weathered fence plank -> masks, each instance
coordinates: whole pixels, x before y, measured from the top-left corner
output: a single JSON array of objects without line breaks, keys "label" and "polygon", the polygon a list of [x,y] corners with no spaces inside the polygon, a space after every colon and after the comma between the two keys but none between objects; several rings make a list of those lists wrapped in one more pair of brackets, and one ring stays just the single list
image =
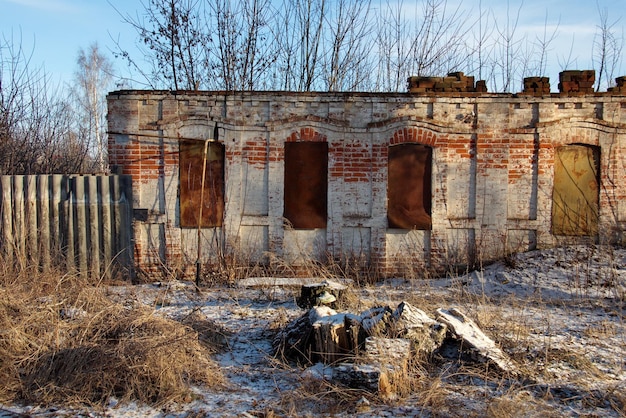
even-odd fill
[{"label": "weathered fence plank", "polygon": [[25,247],[27,256],[25,257],[30,265],[39,265],[39,249],[38,236],[37,213],[37,190],[36,185],[37,181],[36,176],[29,175],[24,177],[24,195],[26,196],[24,208],[25,208],[25,214],[24,223],[26,234],[26,240]]},{"label": "weathered fence plank", "polygon": [[51,223],[50,216],[50,207],[49,176],[37,176],[37,188],[36,192],[37,202],[37,225],[39,225],[39,246],[40,264],[43,270],[46,271],[50,269],[51,261],[51,248],[50,227]]},{"label": "weathered fence plank", "polygon": [[19,175],[13,177],[13,188],[12,203],[13,210],[12,215],[14,220],[13,231],[14,243],[14,249],[16,261],[23,267],[25,267],[24,263],[26,255],[25,246],[25,239],[24,216],[25,212],[24,203],[24,189],[23,185],[24,181],[24,176]]},{"label": "weathered fence plank", "polygon": [[[101,217],[102,233],[103,237],[113,236],[113,232],[111,225],[111,217],[112,199],[106,200],[106,197],[111,196],[110,191],[110,182],[111,178],[100,178],[100,193],[102,206],[100,215]],[[111,263],[113,255],[112,249],[113,249],[112,240],[108,239],[103,239],[102,244],[103,261],[106,263],[103,267],[103,274],[108,278],[111,274]],[[105,199],[108,205],[105,205]]]},{"label": "weathered fence plank", "polygon": [[109,277],[120,268],[133,275],[131,212],[132,192],[130,176],[81,176],[39,175],[35,176],[0,176],[0,253],[6,261],[23,267],[34,265],[45,271],[53,265],[94,278]]},{"label": "weathered fence plank", "polygon": [[0,179],[0,186],[2,190],[0,210],[2,215],[2,233],[0,237],[0,247],[6,255],[6,261],[9,265],[13,265],[14,262],[13,257],[14,250],[13,246],[14,242],[13,235],[13,218],[12,214],[13,210],[12,199],[12,178],[8,176],[2,176]]}]

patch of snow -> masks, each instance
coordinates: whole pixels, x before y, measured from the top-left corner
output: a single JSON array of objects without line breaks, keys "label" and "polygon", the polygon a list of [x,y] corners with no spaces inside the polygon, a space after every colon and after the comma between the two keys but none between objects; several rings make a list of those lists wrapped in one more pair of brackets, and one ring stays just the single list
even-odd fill
[{"label": "patch of snow", "polygon": [[[486,338],[496,345],[486,346],[480,336],[476,344],[490,351],[494,346],[514,360],[520,370],[530,370],[524,379],[490,381],[488,377],[465,372],[452,360],[446,360],[435,380],[440,384],[436,392],[441,401],[429,406],[416,393],[390,403],[379,402],[372,398],[357,402],[333,414],[338,417],[367,416],[484,416],[491,404],[510,401],[518,412],[531,416],[623,416],[624,406],[618,406],[626,385],[626,249],[588,246],[573,246],[511,255],[506,262],[497,262],[458,277],[427,280],[392,279],[373,286],[350,289],[365,306],[394,306],[404,300],[440,301],[448,306],[453,303],[464,312],[464,318],[452,313],[455,327],[466,327],[470,320],[479,324]],[[156,314],[180,319],[196,309],[229,333],[227,351],[215,356],[229,384],[225,391],[194,387],[195,400],[189,404],[171,405],[164,409],[112,400],[100,409],[41,408],[34,406],[0,405],[0,417],[27,416],[45,417],[64,416],[150,417],[223,416],[268,416],[272,410],[279,416],[329,416],[316,397],[293,398],[307,378],[329,378],[326,368],[318,365],[305,369],[295,365],[285,365],[273,358],[271,342],[277,328],[305,313],[296,304],[299,288],[306,280],[291,278],[252,278],[239,282],[237,287],[201,289],[198,293],[193,282],[168,282],[131,286],[111,286],[107,292],[129,306],[140,304],[153,307]],[[389,312],[373,309],[363,313],[364,323],[370,316],[372,324]],[[465,339],[475,334],[468,329]]]}]

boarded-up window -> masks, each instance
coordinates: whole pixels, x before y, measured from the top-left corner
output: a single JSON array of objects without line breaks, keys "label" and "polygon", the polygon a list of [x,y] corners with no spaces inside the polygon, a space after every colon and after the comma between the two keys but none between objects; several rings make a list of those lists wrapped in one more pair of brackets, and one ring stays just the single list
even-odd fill
[{"label": "boarded-up window", "polygon": [[599,172],[600,148],[583,145],[568,145],[557,148],[555,153],[554,182],[552,200],[552,233],[556,235],[567,235],[590,236],[595,235],[598,230],[599,196]]},{"label": "boarded-up window", "polygon": [[[205,142],[200,140],[180,140],[179,145],[180,185],[180,227],[216,227],[222,225],[224,209],[224,145],[216,142],[208,142],[206,158],[204,156]],[[203,161],[206,165],[203,182]]]},{"label": "boarded-up window", "polygon": [[413,229],[429,230],[431,226],[431,179],[432,151],[430,147],[418,144],[397,144],[389,147],[388,158],[388,187],[387,191],[388,201],[388,223],[390,228]]},{"label": "boarded-up window", "polygon": [[328,160],[328,144],[324,142],[285,142],[284,177],[284,216],[289,222],[293,228],[306,229],[325,228],[327,221],[327,182]]}]

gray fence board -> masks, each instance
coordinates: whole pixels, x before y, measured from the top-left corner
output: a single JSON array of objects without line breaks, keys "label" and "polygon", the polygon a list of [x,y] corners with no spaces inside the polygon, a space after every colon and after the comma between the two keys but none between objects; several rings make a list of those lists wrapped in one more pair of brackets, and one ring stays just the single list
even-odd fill
[{"label": "gray fence board", "polygon": [[14,263],[22,267],[37,265],[43,270],[49,270],[53,265],[96,278],[110,276],[121,268],[132,277],[133,273],[131,216],[132,186],[129,176],[36,175],[32,176],[0,176],[0,252],[7,263]]}]

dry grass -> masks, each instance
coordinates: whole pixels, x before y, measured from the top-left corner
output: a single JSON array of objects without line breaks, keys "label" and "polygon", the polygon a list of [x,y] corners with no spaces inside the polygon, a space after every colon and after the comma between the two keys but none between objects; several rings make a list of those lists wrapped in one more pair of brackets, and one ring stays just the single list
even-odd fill
[{"label": "dry grass", "polygon": [[[586,323],[560,323],[561,311],[580,316],[582,321],[599,306],[615,316],[624,318],[619,306],[623,305],[623,297],[614,292],[617,309],[609,299],[601,299],[590,290],[560,304],[537,297],[499,297],[465,291],[462,281],[455,288],[453,276],[451,292],[438,292],[428,288],[428,283],[410,281],[415,291],[406,293],[406,288],[387,287],[379,291],[364,281],[354,290],[361,306],[369,304],[390,304],[393,308],[399,301],[404,300],[432,315],[437,307],[460,306],[517,364],[520,374],[520,380],[486,369],[461,367],[456,359],[418,359],[421,368],[408,370],[385,382],[386,387],[375,396],[368,396],[373,403],[397,403],[401,405],[405,400],[418,406],[426,413],[458,416],[459,411],[450,407],[461,399],[472,399],[474,409],[462,406],[463,416],[561,416],[567,409],[578,408],[595,412],[601,411],[624,416],[625,399],[622,384],[611,385],[612,377],[606,364],[591,357],[587,349],[568,344],[566,336],[571,332],[590,342],[618,338],[623,331],[619,321],[603,320]],[[317,398],[318,404],[328,401],[330,405],[353,405],[357,396],[351,389],[338,386],[333,388],[334,396],[329,398],[326,387],[320,382],[298,389],[310,399]],[[572,280],[572,284],[585,289],[591,285],[616,286],[615,272],[604,273],[610,267],[603,267],[602,274],[613,279],[609,281],[590,267],[589,271],[573,270],[575,277],[564,276],[562,280]],[[591,255],[581,250],[573,258],[589,264]],[[601,262],[609,266],[619,265],[610,255],[602,254],[608,259]],[[614,367],[621,368],[621,362],[617,361]]]},{"label": "dry grass", "polygon": [[222,384],[221,372],[209,356],[220,343],[210,337],[206,324],[191,319],[187,325],[155,315],[153,309],[135,306],[128,308],[108,298],[103,286],[95,285],[75,275],[24,271],[17,273],[5,271],[0,276],[0,328],[4,331],[0,340],[0,378],[4,384],[0,388],[0,403],[23,402],[31,404],[102,405],[111,397],[124,401],[137,400],[148,404],[161,405],[171,402],[183,402],[191,399],[190,384],[213,386]]},{"label": "dry grass", "polygon": [[[370,284],[371,276],[361,259],[304,264],[305,276],[326,279],[350,278],[355,285],[348,288],[342,310],[360,312],[373,306],[388,305],[393,308],[403,299],[433,316],[438,307],[459,306],[509,355],[519,368],[521,379],[513,379],[481,364],[468,365],[462,357],[417,356],[399,373],[389,374],[378,392],[347,388],[339,384],[304,376],[300,368],[275,360],[276,367],[293,368],[291,375],[301,375],[300,384],[279,392],[277,401],[259,402],[264,407],[253,411],[256,416],[309,416],[357,412],[360,401],[367,397],[372,413],[406,405],[434,416],[557,416],[570,408],[588,405],[591,412],[605,410],[623,416],[626,399],[623,394],[623,384],[617,383],[596,387],[590,383],[606,381],[609,366],[590,357],[587,351],[568,344],[562,334],[571,331],[560,323],[558,311],[569,309],[584,320],[592,301],[619,315],[623,298],[617,301],[618,307],[600,300],[575,298],[559,304],[535,298],[498,297],[469,292],[463,277],[452,278],[450,289],[443,291],[419,280],[390,281],[384,286]],[[103,404],[111,395],[124,401],[134,399],[159,405],[190,400],[189,385],[196,382],[211,386],[221,374],[208,355],[226,345],[226,333],[197,309],[176,322],[154,315],[154,310],[137,303],[127,303],[132,288],[118,304],[111,301],[105,289],[71,275],[44,275],[23,271],[18,275],[4,274],[0,279],[0,325],[4,331],[0,346],[2,356],[0,402],[63,403]],[[295,275],[295,268],[270,259],[267,265],[227,266],[220,284],[229,285],[240,276]],[[606,319],[569,327],[586,340],[597,341],[619,338],[623,332],[622,322]],[[268,335],[284,327],[294,314],[282,306],[267,324]],[[232,292],[235,307],[230,311],[239,316],[253,315],[245,306],[238,306],[239,289],[225,287],[218,292]],[[176,300],[169,288],[155,298],[153,307],[166,306]],[[261,290],[261,301],[273,299],[274,286]],[[581,277],[571,283],[588,283],[587,275]],[[614,368],[623,364],[616,359]],[[207,279],[202,285],[213,284]]]},{"label": "dry grass", "polygon": [[536,399],[533,393],[527,390],[515,388],[508,391],[501,396],[496,397],[490,400],[487,405],[486,416],[492,418],[504,418],[527,417],[539,416],[546,417],[558,417],[562,415],[541,400]]}]

